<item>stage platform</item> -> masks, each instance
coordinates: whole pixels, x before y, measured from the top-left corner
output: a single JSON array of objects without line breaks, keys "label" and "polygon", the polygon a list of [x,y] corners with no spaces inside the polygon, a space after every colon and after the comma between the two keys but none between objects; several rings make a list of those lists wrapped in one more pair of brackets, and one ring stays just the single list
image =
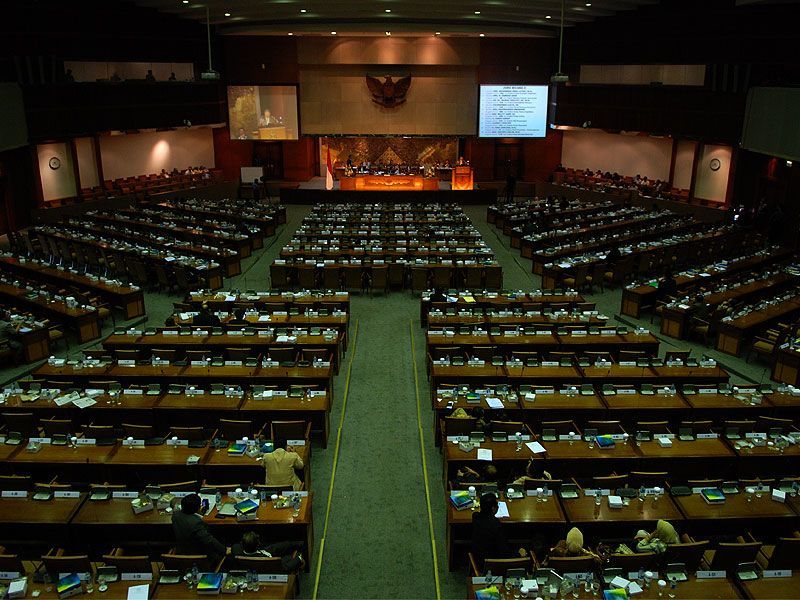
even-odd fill
[{"label": "stage platform", "polygon": [[493,204],[498,194],[495,189],[460,191],[445,190],[433,191],[370,191],[324,190],[295,188],[295,189],[280,189],[280,199],[282,204],[315,204],[328,202],[333,203],[405,203],[422,204],[445,203],[472,204]]},{"label": "stage platform", "polygon": [[497,190],[492,188],[460,191],[453,191],[449,182],[439,182],[439,190],[403,191],[355,191],[339,189],[339,181],[334,181],[334,190],[325,190],[325,178],[316,177],[308,181],[300,183],[297,188],[280,188],[280,201],[285,204],[315,204],[323,202],[342,203],[354,202],[375,203],[387,202],[398,203],[449,203],[472,204],[490,204],[494,202],[497,196]]}]

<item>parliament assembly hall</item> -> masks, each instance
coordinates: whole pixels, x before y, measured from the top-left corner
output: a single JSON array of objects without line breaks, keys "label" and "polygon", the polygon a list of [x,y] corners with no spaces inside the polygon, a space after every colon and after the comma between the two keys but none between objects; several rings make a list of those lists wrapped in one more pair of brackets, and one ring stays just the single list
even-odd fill
[{"label": "parliament assembly hall", "polygon": [[800,599],[800,15],[800,2],[786,0],[83,0],[10,0],[0,5],[0,599],[173,600],[232,594],[249,599],[577,600]]}]

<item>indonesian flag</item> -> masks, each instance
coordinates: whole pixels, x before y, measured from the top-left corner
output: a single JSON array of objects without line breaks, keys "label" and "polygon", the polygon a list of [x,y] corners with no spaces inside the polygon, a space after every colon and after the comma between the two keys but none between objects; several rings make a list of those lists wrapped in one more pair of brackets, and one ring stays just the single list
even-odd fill
[{"label": "indonesian flag", "polygon": [[329,147],[327,147],[326,172],[326,190],[332,190],[334,186],[333,179],[333,169]]}]

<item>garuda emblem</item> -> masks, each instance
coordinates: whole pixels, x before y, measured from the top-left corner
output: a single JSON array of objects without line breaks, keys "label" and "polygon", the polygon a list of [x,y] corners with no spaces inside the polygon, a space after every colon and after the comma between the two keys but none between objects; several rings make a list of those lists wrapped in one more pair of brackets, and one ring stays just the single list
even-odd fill
[{"label": "garuda emblem", "polygon": [[379,79],[366,75],[366,81],[367,85],[372,97],[373,102],[387,108],[392,108],[400,105],[405,102],[407,93],[411,83],[411,76],[403,77],[394,82],[391,77],[385,76],[383,83]]}]

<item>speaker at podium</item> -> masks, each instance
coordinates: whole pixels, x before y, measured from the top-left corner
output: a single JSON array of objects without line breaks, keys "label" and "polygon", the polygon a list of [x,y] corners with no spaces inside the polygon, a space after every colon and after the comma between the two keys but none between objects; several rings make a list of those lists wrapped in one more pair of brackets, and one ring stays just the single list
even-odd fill
[{"label": "speaker at podium", "polygon": [[451,175],[451,189],[460,191],[465,190],[473,190],[474,186],[473,171],[471,166],[465,165],[463,166],[457,166],[453,167]]}]

